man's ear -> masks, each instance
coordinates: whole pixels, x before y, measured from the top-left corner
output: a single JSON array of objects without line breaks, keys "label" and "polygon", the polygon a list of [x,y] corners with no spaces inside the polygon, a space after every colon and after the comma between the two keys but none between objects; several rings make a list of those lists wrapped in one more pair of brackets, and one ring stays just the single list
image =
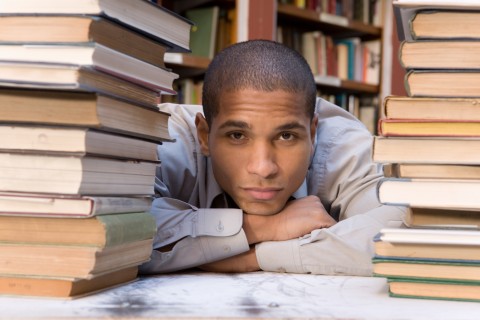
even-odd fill
[{"label": "man's ear", "polygon": [[197,131],[198,140],[200,145],[201,151],[203,155],[208,157],[210,155],[209,148],[208,140],[209,132],[209,126],[205,118],[202,113],[197,113],[195,119],[195,123]]}]

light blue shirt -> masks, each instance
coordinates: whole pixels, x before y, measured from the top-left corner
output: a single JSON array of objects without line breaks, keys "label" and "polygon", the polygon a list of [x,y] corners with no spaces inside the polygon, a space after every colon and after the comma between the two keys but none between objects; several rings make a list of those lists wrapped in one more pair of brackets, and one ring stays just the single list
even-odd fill
[{"label": "light blue shirt", "polygon": [[[400,226],[405,210],[399,207],[380,205],[377,196],[377,182],[383,176],[381,166],[372,162],[372,136],[360,121],[343,109],[319,98],[316,108],[319,118],[314,152],[307,175],[303,184],[292,196],[298,199],[310,195],[317,195],[330,215],[340,222],[329,228],[318,229],[300,238],[284,241],[272,241],[256,244],[257,259],[262,270],[284,272],[326,274],[370,275],[372,271],[373,237],[382,227]],[[172,251],[164,252],[153,250],[151,260],[140,267],[140,272],[149,274],[174,271],[197,266],[249,251],[249,247],[242,225],[243,212],[239,209],[229,208],[225,195],[214,178],[209,158],[202,155],[197,139],[194,121],[196,112],[201,112],[201,106],[162,104],[161,110],[172,114],[168,129],[177,142],[160,145],[158,149],[161,165],[157,172],[155,189],[159,197],[153,202],[152,211],[157,223],[157,233],[154,242],[154,249],[175,243]]]}]

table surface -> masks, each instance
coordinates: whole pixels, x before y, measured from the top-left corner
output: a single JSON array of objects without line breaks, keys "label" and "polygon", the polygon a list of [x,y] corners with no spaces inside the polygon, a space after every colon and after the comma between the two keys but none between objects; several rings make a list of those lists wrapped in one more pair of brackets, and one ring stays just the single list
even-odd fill
[{"label": "table surface", "polygon": [[394,298],[388,296],[388,287],[384,278],[343,276],[330,276],[260,272],[244,274],[227,274],[196,272],[191,272],[140,278],[135,282],[85,297],[72,300],[37,298],[0,297],[0,319],[36,319],[105,318],[158,319],[187,318],[191,319],[206,318],[233,318],[262,319],[270,318],[307,319],[403,319],[480,319],[480,303],[452,301]]}]

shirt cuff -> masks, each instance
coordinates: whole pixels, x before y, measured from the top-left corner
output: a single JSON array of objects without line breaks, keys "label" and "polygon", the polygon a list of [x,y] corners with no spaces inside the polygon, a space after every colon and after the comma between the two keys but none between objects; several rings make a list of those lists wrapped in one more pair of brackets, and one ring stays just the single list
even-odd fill
[{"label": "shirt cuff", "polygon": [[291,239],[293,240],[281,241],[273,241],[258,243],[255,247],[257,260],[261,269],[264,271],[298,273],[304,273],[304,271],[301,263],[300,252],[300,244],[299,239]]}]

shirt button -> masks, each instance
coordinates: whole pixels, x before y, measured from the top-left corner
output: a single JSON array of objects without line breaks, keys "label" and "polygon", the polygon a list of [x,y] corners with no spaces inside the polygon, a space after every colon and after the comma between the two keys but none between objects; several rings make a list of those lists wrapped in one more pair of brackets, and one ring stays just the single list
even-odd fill
[{"label": "shirt button", "polygon": [[223,251],[226,252],[226,253],[231,251],[231,247],[227,245],[224,245],[223,247]]},{"label": "shirt button", "polygon": [[224,227],[221,221],[220,220],[217,226],[216,225],[216,229],[218,232],[222,232],[224,229]]}]

